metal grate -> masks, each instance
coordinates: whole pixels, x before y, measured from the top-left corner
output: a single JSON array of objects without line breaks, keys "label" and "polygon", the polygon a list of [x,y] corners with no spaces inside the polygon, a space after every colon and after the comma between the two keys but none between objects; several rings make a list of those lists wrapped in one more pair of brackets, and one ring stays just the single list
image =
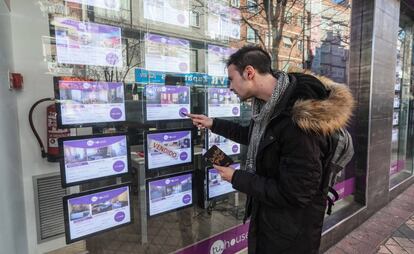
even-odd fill
[{"label": "metal grate", "polygon": [[36,207],[36,213],[38,238],[38,242],[40,242],[61,236],[65,232],[63,206],[62,201],[62,197],[66,195],[66,189],[62,188],[60,174],[46,174],[48,175],[34,176],[33,178]]}]

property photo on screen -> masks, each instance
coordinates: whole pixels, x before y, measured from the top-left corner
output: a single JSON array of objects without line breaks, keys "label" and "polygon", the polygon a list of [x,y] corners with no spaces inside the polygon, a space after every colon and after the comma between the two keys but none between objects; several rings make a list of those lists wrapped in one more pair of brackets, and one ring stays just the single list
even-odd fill
[{"label": "property photo on screen", "polygon": [[88,22],[84,22],[68,18],[59,18],[54,19],[53,24],[55,27],[56,49],[57,59],[58,63],[63,64],[90,65],[122,68],[123,64],[122,53],[121,28],[113,26],[106,25]]},{"label": "property photo on screen", "polygon": [[214,133],[209,130],[207,131],[208,139],[207,138],[208,145],[208,149],[215,145],[221,149],[225,154],[230,155],[235,155],[240,153],[240,144],[233,141],[229,139]]},{"label": "property photo on screen", "polygon": [[59,103],[59,119],[61,125],[75,125],[90,124],[112,122],[118,122],[125,121],[124,85],[120,82],[99,82],[77,81],[70,81],[60,80],[58,85]]},{"label": "property photo on screen", "polygon": [[[223,180],[218,172],[215,168],[210,168],[207,170],[208,188],[208,199],[212,199],[217,197],[222,196],[235,191],[236,190],[232,188],[232,184],[228,182]],[[239,163],[236,163],[229,166],[237,170],[241,168]]]},{"label": "property photo on screen", "polygon": [[192,163],[192,155],[193,151],[192,138],[192,131],[190,130],[174,131],[159,132],[151,133],[152,132],[146,134],[146,157],[147,169],[151,170],[152,169],[188,164]]},{"label": "property photo on screen", "polygon": [[164,120],[187,119],[186,114],[190,113],[190,88],[183,86],[173,86],[147,85],[145,89],[146,101],[146,121]]},{"label": "property photo on screen", "polygon": [[183,174],[154,180],[149,180],[147,186],[148,198],[148,212],[149,216],[151,216],[167,212],[192,205],[193,201],[192,195],[192,173]]},{"label": "property photo on screen", "polygon": [[240,116],[240,101],[237,95],[231,91],[227,88],[208,88],[208,117],[236,117]]},{"label": "property photo on screen", "polygon": [[94,234],[127,224],[131,222],[131,209],[129,193],[129,185],[119,187],[115,187],[92,193],[89,192],[83,196],[82,193],[71,196],[64,197],[64,203],[66,218],[66,239],[67,243],[73,242]]},{"label": "property photo on screen", "polygon": [[112,176],[116,176],[127,173],[129,168],[127,137],[124,135],[115,136],[111,135],[109,136],[92,137],[84,138],[80,137],[79,139],[70,138],[61,140],[63,151],[63,159],[61,162],[61,168],[63,172],[64,185],[74,185],[77,183],[100,178]]}]

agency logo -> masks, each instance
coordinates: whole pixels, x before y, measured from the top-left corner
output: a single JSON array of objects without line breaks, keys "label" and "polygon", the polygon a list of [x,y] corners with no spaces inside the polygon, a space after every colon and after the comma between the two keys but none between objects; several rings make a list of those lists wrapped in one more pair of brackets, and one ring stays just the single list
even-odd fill
[{"label": "agency logo", "polygon": [[223,240],[218,240],[216,241],[212,244],[212,245],[210,249],[210,254],[222,254],[225,248],[225,244]]}]

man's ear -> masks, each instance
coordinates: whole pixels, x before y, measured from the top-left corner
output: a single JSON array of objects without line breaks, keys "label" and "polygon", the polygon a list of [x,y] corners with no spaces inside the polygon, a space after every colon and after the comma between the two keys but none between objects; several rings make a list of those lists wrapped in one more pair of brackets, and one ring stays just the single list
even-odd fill
[{"label": "man's ear", "polygon": [[245,77],[245,79],[250,80],[252,80],[254,77],[255,73],[255,69],[250,65],[249,65],[245,67],[245,71],[244,71],[243,75],[247,75]]}]

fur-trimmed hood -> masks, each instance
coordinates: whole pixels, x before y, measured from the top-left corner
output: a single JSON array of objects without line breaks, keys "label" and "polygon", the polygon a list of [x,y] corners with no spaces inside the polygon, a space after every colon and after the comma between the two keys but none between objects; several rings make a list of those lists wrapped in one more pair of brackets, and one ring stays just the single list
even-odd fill
[{"label": "fur-trimmed hood", "polygon": [[[293,121],[303,130],[321,134],[324,135],[329,135],[341,128],[347,126],[351,118],[354,105],[354,99],[349,89],[346,85],[337,83],[325,77],[314,75],[312,73],[290,69],[289,72],[294,72],[304,74],[309,74],[317,78],[320,82],[318,85],[322,84],[326,90],[327,95],[324,99],[316,98],[297,98],[294,102],[290,112],[292,116]],[[307,85],[305,81],[305,84],[299,84],[296,86]],[[301,89],[298,86],[297,89]]]}]

